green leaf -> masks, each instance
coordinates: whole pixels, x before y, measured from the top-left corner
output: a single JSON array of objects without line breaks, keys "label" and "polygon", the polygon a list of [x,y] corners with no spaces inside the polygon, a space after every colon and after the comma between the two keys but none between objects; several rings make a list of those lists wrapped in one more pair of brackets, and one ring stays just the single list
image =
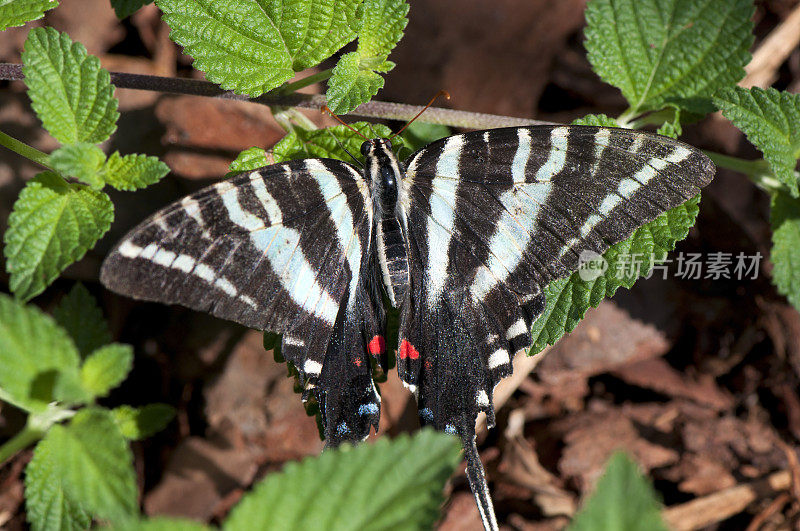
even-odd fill
[{"label": "green leaf", "polygon": [[60,147],[50,155],[50,166],[64,177],[73,177],[97,190],[101,189],[105,184],[99,172],[106,160],[105,155],[102,150],[93,144],[82,142]]},{"label": "green leaf", "polygon": [[345,114],[371,99],[384,86],[384,79],[377,72],[386,73],[394,67],[394,63],[387,60],[389,54],[399,41],[408,22],[407,17],[409,6],[404,0],[365,0],[358,10],[361,16],[359,20],[359,42],[357,51],[343,55],[335,66],[331,77],[328,82],[327,98],[329,106],[334,113]]},{"label": "green leaf", "polygon": [[114,418],[122,433],[127,439],[136,440],[146,438],[164,429],[175,416],[175,408],[165,404],[156,403],[154,404],[149,404],[139,408],[134,408],[130,406],[124,405],[112,410]]},{"label": "green leaf", "polygon": [[374,69],[383,63],[402,37],[405,28],[408,22],[407,15],[410,7],[405,0],[365,0],[361,7],[360,28],[358,32],[358,52],[364,63]]},{"label": "green leaf", "polygon": [[134,154],[122,156],[115,151],[108,159],[101,171],[101,176],[107,184],[119,190],[130,191],[146,187],[159,181],[169,173],[169,167],[156,157],[142,154]]},{"label": "green leaf", "polygon": [[111,0],[111,4],[115,11],[117,18],[123,19],[129,16],[145,5],[151,4],[153,0]]},{"label": "green leaf", "polygon": [[444,484],[460,460],[459,443],[454,437],[425,429],[412,436],[400,436],[390,442],[386,437],[355,447],[346,446],[325,452],[319,457],[305,459],[302,463],[289,463],[281,473],[269,475],[233,509],[223,527],[227,531],[286,529],[318,529],[341,530],[382,529],[431,529],[438,518]]},{"label": "green leaf", "polygon": [[[314,130],[296,129],[287,135],[273,147],[273,156],[276,162],[283,162],[289,160],[308,158],[333,158],[350,162],[354,161],[342,147],[363,163],[364,158],[359,150],[365,139],[343,125]],[[391,135],[391,131],[387,126],[380,124],[371,124],[367,122],[356,122],[349,125],[368,138],[387,138]],[[399,150],[405,144],[401,137],[393,141],[395,150]]]},{"label": "green leaf", "polygon": [[604,114],[590,114],[578,119],[572,121],[572,125],[578,125],[595,126],[604,127],[619,127],[618,121]]},{"label": "green leaf", "polygon": [[53,311],[53,317],[67,332],[73,340],[81,356],[85,356],[94,350],[111,341],[111,333],[100,309],[95,300],[83,284],[77,282],[66,296],[62,298],[59,304]]},{"label": "green leaf", "polygon": [[2,398],[27,411],[43,411],[58,395],[59,380],[65,384],[69,381],[77,382],[79,355],[74,343],[64,330],[49,316],[33,306],[22,305],[4,294],[0,294],[0,389],[4,393]]},{"label": "green leaf", "polygon": [[28,182],[15,203],[8,221],[9,227],[4,236],[5,245],[6,267],[10,277],[9,287],[21,300],[27,300],[41,292],[70,264],[80,259],[108,229],[113,219],[113,206],[107,195],[80,184],[66,182],[54,172],[43,172]]},{"label": "green leaf", "polygon": [[47,472],[54,485],[60,486],[61,495],[75,506],[79,506],[95,517],[115,521],[135,515],[137,511],[137,492],[132,453],[109,411],[97,408],[79,410],[68,425],[54,425],[38,445],[34,453],[45,452],[50,466]]},{"label": "green leaf", "polygon": [[722,111],[723,115],[745,134],[750,142],[758,148],[764,155],[776,177],[787,186],[793,196],[798,197],[797,175],[795,170],[800,154],[800,94],[793,94],[772,89],[731,87],[717,92],[714,102]]},{"label": "green leaf", "polygon": [[603,255],[607,268],[603,274],[594,279],[582,280],[580,270],[569,277],[552,282],[545,288],[546,308],[533,324],[531,334],[534,341],[529,354],[537,353],[548,345],[552,345],[566,333],[572,331],[590,307],[596,307],[604,298],[612,296],[619,287],[630,288],[638,278],[648,273],[655,263],[664,260],[666,253],[674,248],[676,243],[686,237],[697,216],[700,195],[662,214],[651,222],[640,227],[626,240],[613,245]]},{"label": "green leaf", "polygon": [[58,6],[57,0],[6,0],[0,4],[0,32],[10,27],[23,25],[27,22],[39,19],[43,17],[45,11],[52,9]]},{"label": "green leaf", "polygon": [[772,205],[770,219],[772,227],[772,241],[771,260],[774,266],[772,274],[774,283],[780,293],[784,295],[794,307],[800,309],[800,199],[790,197],[788,194],[779,192],[772,197]]},{"label": "green leaf", "polygon": [[452,134],[450,128],[444,125],[414,121],[401,134],[412,150],[417,150],[436,140],[443,138]]},{"label": "green leaf", "polygon": [[142,520],[126,522],[120,525],[115,526],[115,530],[120,531],[210,531],[215,528],[196,522],[187,519],[170,517],[157,517]]},{"label": "green leaf", "polygon": [[266,166],[270,164],[269,158],[267,153],[264,149],[257,147],[251,147],[241,152],[229,166],[229,173],[234,174],[250,171]]},{"label": "green leaf", "polygon": [[129,345],[114,343],[99,348],[88,356],[81,367],[81,383],[83,388],[94,396],[99,397],[105,396],[122,382],[131,370],[133,361],[133,348]]},{"label": "green leaf", "polygon": [[213,2],[201,0],[156,0],[156,4],[164,13],[164,19],[172,29],[170,37],[184,47],[186,53],[194,58],[196,68],[205,72],[208,79],[236,92],[257,96],[278,86],[293,77],[295,73],[317,64],[355,38],[356,10],[361,0],[293,0],[282,2],[266,2],[254,0],[220,0]]},{"label": "green leaf", "polygon": [[360,59],[358,52],[351,52],[343,56],[334,68],[326,95],[329,107],[335,114],[345,114],[371,99],[384,85],[384,78],[370,69],[361,69],[359,65]]},{"label": "green leaf", "polygon": [[753,42],[752,21],[754,6],[751,0],[593,0],[587,4],[586,14],[587,26],[585,32],[588,58],[594,69],[605,81],[619,88],[629,103],[631,115],[660,109],[669,104],[697,113],[712,112],[711,96],[720,88],[732,85],[744,77],[744,67],[750,60],[749,49]]},{"label": "green leaf", "polygon": [[78,501],[74,501],[65,495],[64,486],[60,476],[56,473],[62,465],[59,461],[59,450],[49,439],[49,433],[35,448],[32,459],[26,467],[25,476],[25,489],[26,517],[33,531],[84,531],[90,527],[91,517],[81,506]]},{"label": "green leaf", "polygon": [[668,529],[661,516],[660,503],[652,486],[639,470],[637,465],[622,452],[613,455],[607,464],[605,472],[595,487],[594,493],[575,517],[568,529],[570,531],[655,531]]},{"label": "green leaf", "polygon": [[66,34],[60,33],[52,28],[34,28],[28,35],[22,56],[24,77],[33,108],[50,134],[63,144],[86,142],[94,144],[107,140],[114,131],[119,114],[117,110],[118,103],[113,94],[114,90],[108,71],[100,67],[99,59],[87,54],[85,47],[79,43],[73,43]]}]

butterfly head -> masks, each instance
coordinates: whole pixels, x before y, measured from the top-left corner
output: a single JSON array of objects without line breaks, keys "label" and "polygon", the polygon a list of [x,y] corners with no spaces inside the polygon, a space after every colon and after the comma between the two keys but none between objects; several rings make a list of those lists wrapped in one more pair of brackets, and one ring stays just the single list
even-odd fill
[{"label": "butterfly head", "polygon": [[392,144],[390,140],[386,138],[373,138],[362,143],[360,150],[363,156],[368,157],[375,154],[376,150],[392,152]]}]

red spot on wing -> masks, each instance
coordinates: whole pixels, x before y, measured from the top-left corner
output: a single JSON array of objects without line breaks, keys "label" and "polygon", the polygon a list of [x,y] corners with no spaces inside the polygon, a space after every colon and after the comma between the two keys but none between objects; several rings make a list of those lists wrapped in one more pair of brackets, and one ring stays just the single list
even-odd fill
[{"label": "red spot on wing", "polygon": [[360,358],[356,358],[355,360],[354,358],[354,364],[359,367],[362,365],[362,360]]},{"label": "red spot on wing", "polygon": [[385,339],[380,335],[375,335],[368,345],[368,350],[371,355],[376,356],[385,353]]},{"label": "red spot on wing", "polygon": [[403,339],[400,344],[399,353],[399,357],[402,359],[406,359],[408,358],[414,360],[418,359],[420,355],[416,348],[407,340]]}]

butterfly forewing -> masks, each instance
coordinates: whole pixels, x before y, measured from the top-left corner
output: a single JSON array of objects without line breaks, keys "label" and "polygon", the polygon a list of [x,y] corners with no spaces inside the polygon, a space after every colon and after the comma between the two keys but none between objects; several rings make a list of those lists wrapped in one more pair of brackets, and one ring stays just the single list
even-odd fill
[{"label": "butterfly forewing", "polygon": [[[420,363],[400,358],[397,365],[404,380],[422,392],[434,381],[437,389],[460,386],[463,402],[457,405],[439,393],[429,394],[423,414],[442,430],[464,415],[470,418],[486,405],[485,397],[498,379],[509,372],[512,353],[530,345],[529,326],[544,306],[541,290],[550,282],[574,272],[583,251],[603,252],[611,245],[627,238],[636,228],[696,195],[713,177],[713,164],[698,150],[661,136],[618,129],[575,126],[540,126],[465,133],[434,142],[409,157],[401,201],[408,220],[413,283],[419,307],[414,310],[435,322],[446,317],[462,328],[469,341],[447,347],[448,341],[431,339],[438,331],[419,331],[410,320],[400,331],[428,348],[418,345]],[[459,373],[439,358],[462,358],[464,349],[481,360],[481,368],[467,363]]]},{"label": "butterfly forewing", "polygon": [[[297,367],[304,381],[330,408],[338,409],[342,396],[328,397],[334,379],[340,388],[358,387],[376,403],[365,339],[360,336],[382,334],[382,315],[357,313],[359,298],[365,300],[363,280],[371,246],[372,208],[368,188],[359,172],[344,162],[319,159],[274,165],[221,182],[160,210],[128,234],[105,260],[101,274],[102,283],[115,291],[139,299],[179,304],[254,328],[283,333],[282,354]],[[315,384],[327,364],[330,368],[323,384]],[[338,321],[344,321],[336,335],[333,330]],[[356,335],[362,348],[352,347]],[[363,437],[364,432],[342,438]],[[331,337],[340,339],[331,347]],[[373,308],[368,301],[360,306]],[[374,413],[375,405],[365,408]],[[351,366],[344,372],[341,364]]]}]

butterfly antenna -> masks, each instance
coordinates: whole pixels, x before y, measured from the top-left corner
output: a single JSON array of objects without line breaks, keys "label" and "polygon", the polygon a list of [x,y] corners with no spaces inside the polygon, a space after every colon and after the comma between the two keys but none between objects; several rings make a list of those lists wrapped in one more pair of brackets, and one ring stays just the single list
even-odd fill
[{"label": "butterfly antenna", "polygon": [[482,463],[481,463],[476,444],[476,438],[474,429],[459,429],[467,463],[466,471],[470,486],[476,501],[478,507],[485,531],[498,531],[499,527],[496,518]]},{"label": "butterfly antenna", "polygon": [[343,125],[352,131],[365,140],[370,140],[366,137],[353,127],[345,122],[337,115],[332,112],[327,105],[321,105],[320,112],[329,114],[331,116]]},{"label": "butterfly antenna", "polygon": [[349,155],[357,166],[363,168],[364,166],[342,143],[335,134],[334,134],[328,129],[326,129],[340,148]]},{"label": "butterfly antenna", "polygon": [[450,98],[450,94],[444,90],[440,90],[428,103],[425,107],[410,120],[398,131],[391,136],[390,140],[400,134],[431,106],[439,97],[445,97],[448,101]]}]

